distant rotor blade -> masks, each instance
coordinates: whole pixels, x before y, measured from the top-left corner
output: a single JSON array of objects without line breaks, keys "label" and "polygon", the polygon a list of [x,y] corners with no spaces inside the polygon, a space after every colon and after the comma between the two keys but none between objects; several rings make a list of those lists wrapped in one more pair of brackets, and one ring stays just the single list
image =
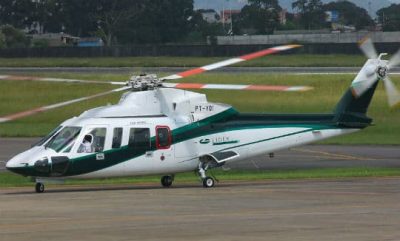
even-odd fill
[{"label": "distant rotor blade", "polygon": [[389,69],[391,69],[399,65],[400,65],[400,49],[390,60],[388,66]]},{"label": "distant rotor blade", "polygon": [[241,62],[257,58],[275,53],[288,50],[295,48],[301,47],[301,45],[285,45],[283,46],[279,46],[267,49],[249,54],[245,55],[239,57],[226,60],[212,64],[197,68],[196,68],[176,74],[168,76],[160,79],[164,80],[169,80],[178,79],[198,74],[223,67]]},{"label": "distant rotor blade", "polygon": [[386,92],[388,98],[388,102],[390,106],[390,107],[394,107],[398,105],[400,105],[400,94],[398,90],[396,88],[393,82],[391,81],[389,77],[386,77],[386,79],[384,81]]},{"label": "distant rotor blade", "polygon": [[314,87],[304,86],[290,86],[268,85],[244,85],[222,84],[212,84],[190,83],[163,83],[163,86],[168,88],[187,89],[201,89],[236,90],[244,90],[267,91],[293,91],[291,92],[300,91],[306,91],[314,89],[312,88]]},{"label": "distant rotor blade", "polygon": [[0,123],[3,123],[11,121],[29,116],[39,113],[65,106],[75,103],[95,98],[107,95],[113,93],[126,90],[132,88],[127,86],[120,88],[101,93],[85,97],[83,97],[63,102],[50,105],[37,108],[30,110],[25,111],[1,117],[0,118]]},{"label": "distant rotor blade", "polygon": [[368,59],[377,59],[378,57],[378,55],[372,41],[369,37],[366,37],[360,41],[359,42],[359,47],[363,52]]},{"label": "distant rotor blade", "polygon": [[105,84],[120,85],[124,85],[127,83],[123,82],[112,82],[102,81],[84,80],[74,79],[56,78],[52,78],[25,76],[5,75],[0,75],[0,80],[13,80],[28,81],[32,81],[51,82],[57,82],[76,83],[82,83],[101,84]]}]

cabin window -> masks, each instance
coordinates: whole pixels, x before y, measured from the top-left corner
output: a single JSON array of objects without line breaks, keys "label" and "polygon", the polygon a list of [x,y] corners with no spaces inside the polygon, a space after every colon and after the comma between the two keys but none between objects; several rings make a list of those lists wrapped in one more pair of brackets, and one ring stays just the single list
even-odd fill
[{"label": "cabin window", "polygon": [[148,128],[131,128],[130,130],[128,146],[139,152],[143,151],[147,151],[150,150],[151,146],[150,137],[150,129]]},{"label": "cabin window", "polygon": [[169,149],[171,145],[172,138],[171,137],[171,133],[169,127],[165,126],[159,126],[157,127],[156,128],[156,143],[157,149]]},{"label": "cabin window", "polygon": [[105,140],[107,129],[105,128],[93,128],[89,133],[85,135],[80,146],[78,150],[78,153],[86,153],[101,152],[104,150]]},{"label": "cabin window", "polygon": [[113,149],[118,148],[120,148],[121,147],[123,131],[123,128],[114,128],[113,132],[112,147]]}]

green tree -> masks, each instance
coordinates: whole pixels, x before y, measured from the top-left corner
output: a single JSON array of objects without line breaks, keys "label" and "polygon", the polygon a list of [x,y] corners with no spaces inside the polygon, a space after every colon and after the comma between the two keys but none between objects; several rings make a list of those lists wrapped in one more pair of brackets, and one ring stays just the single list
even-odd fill
[{"label": "green tree", "polygon": [[339,14],[339,22],[345,25],[352,25],[356,27],[357,29],[361,29],[366,27],[371,26],[375,23],[374,22],[371,17],[368,13],[364,8],[361,8],[356,5],[355,4],[348,1],[341,1],[337,2],[331,2],[327,4],[324,5],[323,8],[326,11],[337,11]]},{"label": "green tree", "polygon": [[239,15],[234,21],[235,30],[236,34],[238,31],[243,32],[244,29],[254,29],[256,34],[272,34],[275,29],[279,26],[279,13],[282,9],[279,5],[278,0],[248,0],[249,5],[244,6]]},{"label": "green tree", "polygon": [[173,42],[183,40],[192,29],[191,19],[194,17],[193,4],[193,0],[147,0],[135,9],[135,13],[118,32],[121,42],[126,43],[160,43]]},{"label": "green tree", "polygon": [[324,26],[325,20],[325,14],[323,8],[323,4],[321,0],[298,0],[294,2],[293,1],[292,6],[293,8],[298,10],[301,15],[301,19],[300,20],[303,25],[305,29],[315,29],[320,28]]},{"label": "green tree", "polygon": [[62,31],[63,22],[66,18],[64,12],[64,2],[68,2],[65,0],[22,0],[14,1],[4,0],[0,0],[0,21],[4,24],[9,24],[17,28],[28,28],[35,27],[45,32],[58,32]]},{"label": "green tree", "polygon": [[260,8],[269,9],[281,10],[282,9],[280,5],[278,0],[248,0],[248,3],[251,5],[256,6]]},{"label": "green tree", "polygon": [[4,34],[0,31],[0,49],[4,48],[5,46],[5,38]]},{"label": "green tree", "polygon": [[102,38],[103,42],[108,46],[112,45],[113,43],[117,43],[117,37],[118,30],[122,25],[127,23],[137,12],[137,4],[141,1],[123,0],[104,0],[99,2],[99,6],[98,4],[97,11],[92,15],[94,20],[97,24],[97,28],[96,35]]},{"label": "green tree", "polygon": [[3,35],[4,35],[4,39],[5,47],[9,48],[13,48],[28,47],[30,43],[29,39],[26,36],[23,32],[17,29],[10,25],[4,25],[0,28]]},{"label": "green tree", "polygon": [[217,22],[215,23],[209,23],[203,19],[203,17],[201,11],[195,11],[192,18],[190,20],[190,30],[189,34],[185,38],[185,40],[193,42],[197,42],[204,41],[208,38],[209,38],[213,39],[215,36],[224,35],[226,34],[222,24]]},{"label": "green tree", "polygon": [[193,17],[193,0],[84,0],[0,0],[0,23],[12,25],[20,29],[25,28],[29,28],[36,25],[44,32],[65,32],[77,36],[83,37],[96,35],[101,37],[107,45],[121,43],[125,44],[140,43],[161,43],[177,41],[184,39],[187,34],[191,31],[191,20]]},{"label": "green tree", "polygon": [[60,32],[64,32],[66,23],[71,19],[67,15],[66,11],[66,7],[69,1],[63,0],[42,0],[40,5],[37,6],[36,13],[36,21],[40,23],[42,27],[44,32],[53,32],[57,33]]},{"label": "green tree", "polygon": [[378,18],[378,22],[381,23],[384,31],[400,31],[400,4],[392,4],[391,6],[384,8],[381,9],[377,11]]},{"label": "green tree", "polygon": [[64,27],[64,31],[72,35],[77,36],[84,37],[91,36],[97,29],[97,23],[94,18],[95,13],[98,11],[98,2],[95,0],[84,0],[86,1],[78,0],[61,0],[63,6],[63,10],[65,18],[63,22]]},{"label": "green tree", "polygon": [[33,17],[34,11],[31,10],[34,9],[34,2],[31,0],[20,0],[16,1],[6,0],[0,0],[0,24],[9,24],[18,28],[23,28],[31,26],[33,21]]}]

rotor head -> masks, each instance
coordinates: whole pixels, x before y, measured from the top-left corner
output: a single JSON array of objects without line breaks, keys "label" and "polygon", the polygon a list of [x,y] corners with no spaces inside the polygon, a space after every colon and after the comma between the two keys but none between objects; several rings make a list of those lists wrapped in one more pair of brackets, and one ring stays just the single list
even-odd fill
[{"label": "rotor head", "polygon": [[141,74],[139,75],[133,75],[127,83],[127,86],[130,86],[134,92],[135,91],[152,90],[158,88],[162,86],[162,80],[159,79],[156,74]]}]

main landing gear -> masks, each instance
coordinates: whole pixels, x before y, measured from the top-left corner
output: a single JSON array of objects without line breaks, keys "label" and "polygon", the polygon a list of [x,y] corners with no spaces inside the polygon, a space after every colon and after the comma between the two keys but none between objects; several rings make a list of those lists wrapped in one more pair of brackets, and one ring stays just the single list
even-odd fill
[{"label": "main landing gear", "polygon": [[161,179],[161,183],[163,187],[170,187],[172,184],[174,179],[174,175],[165,175],[167,176],[163,176]]},{"label": "main landing gear", "polygon": [[45,189],[45,187],[43,183],[39,182],[37,182],[35,186],[35,191],[38,193],[43,193]]},{"label": "main landing gear", "polygon": [[206,172],[208,168],[208,165],[204,163],[200,162],[202,163],[199,163],[199,171],[198,171],[200,176],[202,180],[203,187],[206,188],[210,188],[214,186],[215,182],[214,178],[207,176],[206,177]]}]

